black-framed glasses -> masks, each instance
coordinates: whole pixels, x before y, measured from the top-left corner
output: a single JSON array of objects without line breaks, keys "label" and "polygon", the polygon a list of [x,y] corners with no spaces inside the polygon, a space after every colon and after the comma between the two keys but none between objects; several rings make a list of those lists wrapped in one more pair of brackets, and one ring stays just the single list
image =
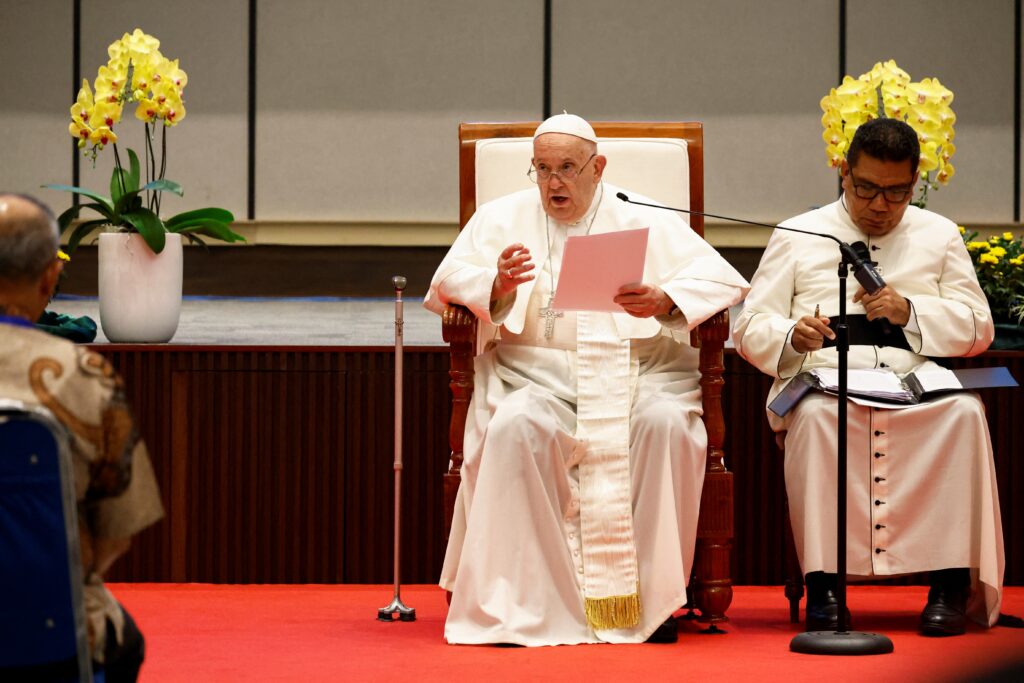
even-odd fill
[{"label": "black-framed glasses", "polygon": [[557,176],[564,181],[571,181],[576,179],[583,170],[596,156],[596,153],[591,155],[588,159],[582,166],[578,167],[572,162],[566,162],[557,170],[551,168],[544,164],[537,166],[531,162],[531,166],[527,173],[530,180],[535,183],[549,180],[552,175]]},{"label": "black-framed glasses", "polygon": [[900,186],[888,187],[880,187],[876,185],[859,181],[850,170],[851,181],[854,189],[855,196],[861,199],[868,200],[872,200],[881,194],[887,202],[894,203],[901,203],[911,196],[914,188],[913,184]]}]

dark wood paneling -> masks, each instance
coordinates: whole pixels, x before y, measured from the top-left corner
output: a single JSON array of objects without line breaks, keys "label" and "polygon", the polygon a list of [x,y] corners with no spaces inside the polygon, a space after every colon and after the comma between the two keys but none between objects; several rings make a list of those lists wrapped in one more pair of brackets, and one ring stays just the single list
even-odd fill
[{"label": "dark wood paneling", "polygon": [[[362,582],[388,583],[392,580],[394,351],[390,348],[268,348],[96,345],[124,375],[143,436],[149,446],[167,510],[167,519],[140,535],[129,554],[116,565],[109,578],[124,581],[198,581],[247,583]],[[726,463],[735,474],[735,542],[732,550],[734,584],[781,584],[786,576],[782,462],[763,414],[770,381],[731,351],[726,353],[723,407],[727,426]],[[437,580],[444,552],[442,475],[447,470],[450,409],[447,348],[406,348],[403,400],[403,532],[401,576],[404,583],[429,583]],[[1006,582],[1024,584],[1024,466],[1020,459],[1024,390],[984,391],[996,457],[1007,556]],[[1024,378],[1024,354],[994,352],[980,358],[953,361],[956,366],[1008,365],[1017,378]]]},{"label": "dark wood paneling", "polygon": [[[408,278],[407,297],[422,297],[426,292],[431,278],[449,247],[301,246],[258,245],[247,247],[211,246],[207,249],[189,248],[185,251],[183,281],[184,295],[253,296],[315,296],[386,297],[394,293],[391,277],[400,273]],[[74,252],[74,266],[67,269],[68,276],[61,284],[61,293],[96,297],[98,277],[97,246],[83,245]]]},{"label": "dark wood paneling", "polygon": [[[394,424],[394,354],[392,349],[232,349],[228,347],[133,347],[97,346],[125,376],[132,404],[155,465],[168,518],[139,536],[130,553],[111,571],[111,580],[249,583],[390,582],[392,571]],[[449,402],[437,399],[447,392],[447,353],[440,349],[406,354],[403,417],[403,577],[410,582],[431,582],[439,572],[443,549],[436,535],[423,530],[443,527],[441,478],[446,468]]]}]

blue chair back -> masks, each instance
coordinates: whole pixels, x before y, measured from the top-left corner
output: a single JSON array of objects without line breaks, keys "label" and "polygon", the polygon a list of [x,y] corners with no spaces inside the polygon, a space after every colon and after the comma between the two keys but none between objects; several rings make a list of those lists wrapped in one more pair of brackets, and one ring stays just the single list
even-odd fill
[{"label": "blue chair back", "polygon": [[48,411],[10,401],[0,401],[0,582],[5,594],[0,601],[0,669],[38,666],[77,659],[79,680],[91,682],[92,676],[84,610],[82,570],[72,466],[66,431]]}]

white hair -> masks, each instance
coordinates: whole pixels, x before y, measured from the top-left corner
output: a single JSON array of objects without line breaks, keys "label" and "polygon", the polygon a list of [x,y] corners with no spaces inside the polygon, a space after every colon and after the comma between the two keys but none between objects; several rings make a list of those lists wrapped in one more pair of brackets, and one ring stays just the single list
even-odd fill
[{"label": "white hair", "polygon": [[[0,280],[17,281],[38,277],[55,258],[59,247],[59,229],[53,214],[45,204],[28,195],[0,192]],[[29,203],[36,210],[22,211],[9,209],[12,201]],[[7,203],[7,211],[2,210]]]}]

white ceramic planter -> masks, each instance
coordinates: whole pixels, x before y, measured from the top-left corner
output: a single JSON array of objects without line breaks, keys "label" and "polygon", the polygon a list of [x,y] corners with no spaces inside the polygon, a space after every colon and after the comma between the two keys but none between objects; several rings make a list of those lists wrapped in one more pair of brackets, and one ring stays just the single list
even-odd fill
[{"label": "white ceramic planter", "polygon": [[160,254],[154,254],[138,233],[102,233],[99,238],[99,270],[98,287],[101,328],[110,342],[137,343],[160,343],[170,341],[178,326],[182,294],[183,261],[181,235],[170,233],[166,234],[166,246]]}]

